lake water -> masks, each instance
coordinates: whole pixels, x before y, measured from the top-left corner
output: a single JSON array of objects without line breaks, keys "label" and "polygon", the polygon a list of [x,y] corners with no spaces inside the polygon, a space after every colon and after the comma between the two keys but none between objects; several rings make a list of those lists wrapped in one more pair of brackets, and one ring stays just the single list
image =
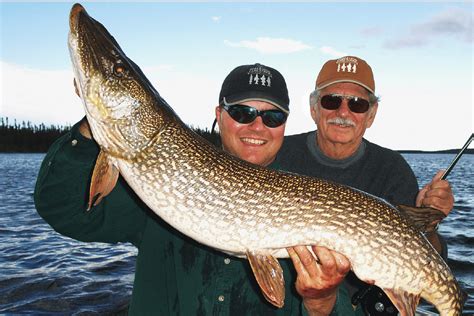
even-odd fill
[{"label": "lake water", "polygon": [[[126,244],[83,243],[72,240],[55,232],[39,216],[34,208],[33,195],[35,180],[44,154],[0,154],[0,314],[69,315],[99,315],[116,314],[126,311],[132,288],[136,251],[133,246]],[[445,237],[449,246],[449,264],[459,282],[470,295],[465,306],[465,315],[474,315],[474,163],[474,155],[464,155],[453,170],[449,177],[455,196],[455,208],[447,219],[440,225],[440,231]],[[419,181],[420,186],[429,182],[437,170],[447,167],[454,156],[449,154],[405,154],[404,156],[412,167]]]}]

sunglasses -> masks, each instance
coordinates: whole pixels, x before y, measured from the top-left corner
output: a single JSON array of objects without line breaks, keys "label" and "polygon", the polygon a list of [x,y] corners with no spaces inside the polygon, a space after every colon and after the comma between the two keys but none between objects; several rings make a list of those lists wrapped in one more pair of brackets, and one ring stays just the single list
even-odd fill
[{"label": "sunglasses", "polygon": [[267,127],[274,128],[280,126],[286,122],[287,118],[287,114],[280,110],[257,110],[256,108],[245,105],[239,104],[233,105],[221,105],[226,110],[230,117],[239,123],[244,124],[248,124],[252,122],[259,116],[261,117],[263,122]]},{"label": "sunglasses", "polygon": [[364,113],[368,111],[370,104],[368,100],[359,97],[351,96],[347,96],[335,94],[328,94],[330,95],[325,95],[320,98],[320,103],[323,108],[329,110],[337,110],[341,106],[343,98],[348,100],[348,106],[350,110],[355,113]]}]

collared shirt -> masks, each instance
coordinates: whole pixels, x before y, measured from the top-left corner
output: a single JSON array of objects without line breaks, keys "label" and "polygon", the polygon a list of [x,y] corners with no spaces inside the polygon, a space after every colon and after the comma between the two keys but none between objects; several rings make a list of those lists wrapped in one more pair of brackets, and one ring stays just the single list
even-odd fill
[{"label": "collared shirt", "polygon": [[[300,297],[295,293],[294,285],[296,274],[290,260],[279,260],[284,272],[286,292],[285,305],[280,310],[266,302],[255,280],[247,260],[235,258],[202,245],[185,236],[164,222],[141,201],[121,177],[112,192],[90,211],[86,213],[88,193],[88,186],[95,160],[99,149],[94,141],[84,138],[79,132],[77,123],[71,131],[53,144],[44,160],[39,173],[35,190],[35,203],[38,213],[59,233],[81,241],[118,242],[130,242],[138,248],[134,286],[129,311],[129,315],[301,315],[305,312]],[[333,312],[334,315],[347,315],[353,311],[345,291],[339,291],[338,296],[338,303]]]}]

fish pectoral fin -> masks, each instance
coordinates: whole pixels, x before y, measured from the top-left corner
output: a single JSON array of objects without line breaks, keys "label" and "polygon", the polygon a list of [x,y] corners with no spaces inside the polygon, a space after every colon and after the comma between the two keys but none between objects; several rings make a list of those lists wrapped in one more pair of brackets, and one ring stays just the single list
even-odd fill
[{"label": "fish pectoral fin", "polygon": [[411,294],[405,291],[400,290],[388,289],[382,289],[396,307],[398,310],[401,316],[414,316],[417,307],[420,299],[420,295]]},{"label": "fish pectoral fin", "polygon": [[430,207],[415,207],[404,205],[398,205],[397,208],[400,212],[410,219],[411,221],[418,230],[425,233],[433,231],[438,223],[447,216],[441,211]]},{"label": "fish pectoral fin", "polygon": [[90,186],[88,207],[87,210],[89,211],[92,206],[98,205],[103,198],[110,193],[115,186],[118,180],[119,172],[117,168],[113,165],[105,152],[101,150],[97,158],[93,172],[92,178]]},{"label": "fish pectoral fin", "polygon": [[246,254],[251,266],[252,270],[266,300],[275,306],[279,308],[283,307],[285,296],[285,286],[284,282],[283,271],[277,259],[267,252],[247,251]]}]

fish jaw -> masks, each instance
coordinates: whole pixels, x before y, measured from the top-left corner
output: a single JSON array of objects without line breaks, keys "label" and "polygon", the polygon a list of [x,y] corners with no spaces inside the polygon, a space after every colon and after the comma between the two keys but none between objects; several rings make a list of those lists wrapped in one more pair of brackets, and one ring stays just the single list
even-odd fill
[{"label": "fish jaw", "polygon": [[78,88],[92,133],[94,138],[106,152],[116,157],[130,159],[138,155],[155,138],[163,124],[156,107],[157,93],[137,66],[129,60],[115,40],[101,24],[89,16],[85,9],[79,4],[75,4],[71,11],[69,20],[70,28],[68,39],[68,45]]}]

